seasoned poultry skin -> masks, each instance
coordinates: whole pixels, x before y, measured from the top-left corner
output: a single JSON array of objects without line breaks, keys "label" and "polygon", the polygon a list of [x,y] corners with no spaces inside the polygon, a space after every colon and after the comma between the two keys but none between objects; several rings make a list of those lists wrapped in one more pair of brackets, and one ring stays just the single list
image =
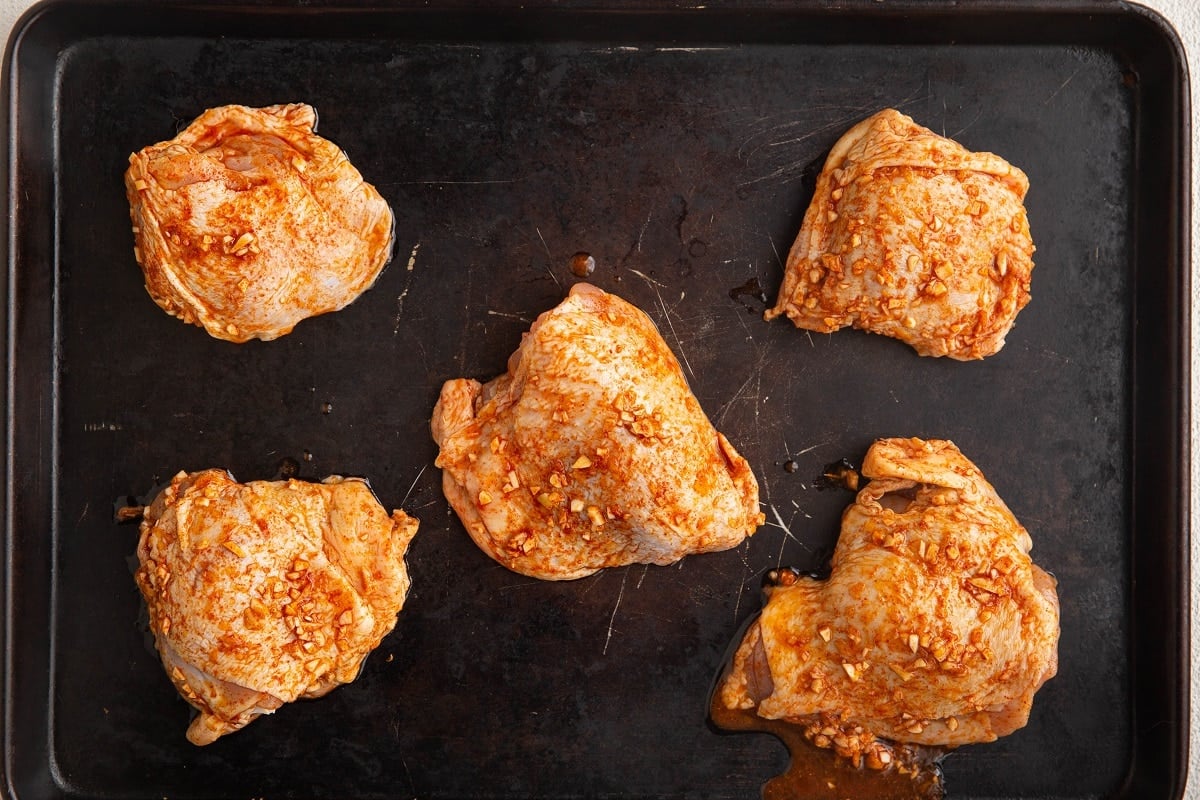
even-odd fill
[{"label": "seasoned poultry skin", "polygon": [[389,517],[364,480],[331,476],[320,484],[294,480],[240,484],[226,471],[179,472],[142,513],[135,579],[147,605],[151,630],[166,671],[179,693],[200,712],[186,731],[189,741],[204,746],[295,699],[318,697],[356,677],[364,659],[394,627],[411,583],[404,559],[419,522],[397,509]]},{"label": "seasoned poultry skin", "polygon": [[1031,538],[980,472],[949,440],[882,439],[869,449],[861,471],[870,481],[844,513],[828,581],[805,579],[788,572],[771,588],[760,616],[748,629],[717,691],[725,708],[751,710],[762,718],[795,722],[816,743],[855,759],[876,745],[875,737],[913,744],[952,746],[991,741],[1026,725],[1036,691],[1057,672],[1059,609],[1055,580],[1030,560]]},{"label": "seasoned poultry skin", "polygon": [[171,140],[154,144],[132,154],[124,177],[135,241],[134,255],[143,272],[148,293],[167,314],[203,327],[213,337],[239,343],[253,339],[272,340],[290,332],[301,319],[342,309],[370,287],[390,259],[393,245],[393,214],[385,199],[362,176],[335,144],[315,134],[316,112],[309,104],[291,104],[254,108],[232,105],[207,110]]},{"label": "seasoned poultry skin", "polygon": [[886,109],[853,126],[833,147],[818,178],[814,195],[786,261],[783,283],[774,307],[764,314],[768,320],[784,314],[798,327],[825,334],[849,326],[902,340],[923,356],[946,356],[959,360],[981,359],[1000,351],[1017,315],[1030,302],[1033,244],[1023,201],[1029,186],[1027,175],[995,154],[969,151],[956,142],[936,134],[896,110]]},{"label": "seasoned poultry skin", "polygon": [[547,580],[574,580],[605,568],[635,563],[670,564],[689,554],[724,550],[737,545],[762,525],[757,482],[748,463],[712,425],[689,388],[679,364],[651,320],[632,304],[586,283],[578,283],[562,303],[538,317],[509,361],[507,373],[486,384],[466,378],[445,382],[431,418],[432,435],[440,449],[435,464],[443,470],[443,491],[473,540],[486,554],[515,572]]}]

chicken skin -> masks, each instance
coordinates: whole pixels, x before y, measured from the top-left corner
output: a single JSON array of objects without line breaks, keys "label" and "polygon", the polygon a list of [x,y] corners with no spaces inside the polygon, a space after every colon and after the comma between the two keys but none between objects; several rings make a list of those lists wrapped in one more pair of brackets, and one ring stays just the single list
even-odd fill
[{"label": "chicken skin", "polygon": [[870,481],[845,511],[828,581],[816,581],[785,572],[768,591],[768,600],[741,643],[718,691],[725,708],[753,710],[759,717],[796,722],[815,743],[856,759],[878,747],[877,736],[897,742],[950,746],[991,741],[1026,725],[1035,692],[1056,673],[1060,615],[1054,579],[1030,561],[1031,538],[976,467],[949,441],[885,438],[871,446],[861,470]]},{"label": "chicken skin", "polygon": [[165,669],[181,695],[200,712],[187,730],[187,738],[196,745],[205,745],[294,699],[319,697],[340,684],[353,682],[365,657],[393,628],[410,584],[404,557],[419,523],[398,509],[389,517],[363,480],[331,477],[319,484],[293,480],[239,484],[224,470],[179,473],[144,511],[137,554],[139,565],[134,577],[147,603],[151,629]]},{"label": "chicken skin", "polygon": [[689,554],[729,549],[753,533],[763,520],[758,503],[758,485],[748,464],[710,423],[687,384],[679,364],[650,319],[634,305],[582,282],[555,308],[540,315],[509,360],[508,372],[485,385],[469,378],[446,381],[432,415],[432,434],[440,449],[436,463],[443,471],[443,491],[476,544],[497,562],[514,571],[541,579],[563,580],[583,577],[604,568],[635,563],[670,564]]},{"label": "chicken skin", "polygon": [[207,110],[172,140],[152,145],[132,155],[124,178],[135,238],[135,256],[144,273],[146,289],[160,308],[188,323],[199,324],[213,337],[239,343],[254,339],[271,340],[289,333],[300,320],[344,308],[372,285],[392,254],[394,217],[387,203],[350,163],[339,147],[315,134],[316,112],[310,105],[292,104],[255,108],[234,105]]},{"label": "chicken skin", "polygon": [[980,359],[1000,351],[1019,311],[1029,302],[1034,250],[1023,201],[1029,187],[1026,174],[992,153],[971,153],[956,142],[937,135],[900,112],[888,108],[852,127],[833,147],[818,178],[815,193],[787,259],[782,287],[775,306],[764,314],[767,320],[786,314],[798,327],[827,334],[848,325],[901,340],[924,356],[947,356],[960,360]]}]

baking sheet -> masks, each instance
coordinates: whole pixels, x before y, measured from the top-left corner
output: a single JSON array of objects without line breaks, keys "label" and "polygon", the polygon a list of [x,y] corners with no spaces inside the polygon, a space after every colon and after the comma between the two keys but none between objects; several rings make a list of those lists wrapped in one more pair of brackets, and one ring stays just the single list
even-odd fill
[{"label": "baking sheet", "polygon": [[[826,462],[858,459],[876,436],[950,437],[980,466],[1033,536],[1035,560],[1058,577],[1063,612],[1059,675],[1039,692],[1028,728],[996,743],[965,748],[944,762],[952,797],[1179,797],[1186,763],[1186,305],[1186,74],[1176,38],[1144,10],[1121,4],[802,4],[442,9],[60,2],[40,7],[21,24],[8,52],[9,238],[4,769],[8,794],[23,797],[751,797],[787,764],[784,749],[768,735],[718,735],[705,722],[708,689],[737,630],[758,608],[762,573],[779,565],[817,568],[829,554],[848,495],[813,485]],[[427,421],[442,380],[498,375],[531,320],[564,297],[576,251],[596,257],[592,282],[637,304],[656,320],[707,413],[755,468],[768,522],[745,546],[666,567],[631,567],[564,584],[536,582],[503,570],[475,549],[442,498]],[[288,707],[203,750],[182,738],[189,717],[147,644],[129,564],[137,528],[113,524],[113,501],[146,493],[180,469],[226,466],[241,480],[271,478],[288,462],[306,476],[365,474],[386,506],[402,506],[422,521],[409,556],[414,588],[396,627],[350,687]],[[320,133],[338,143],[396,210],[396,256],[373,289],[344,311],[305,322],[278,342],[229,345],[167,317],[144,294],[120,179],[129,151],[169,137],[207,106],[297,101],[317,107]],[[772,301],[824,153],[850,124],[889,105],[974,149],[995,151],[1030,174],[1029,217],[1037,249],[1032,299],[998,356],[972,364],[918,358],[903,344],[853,331],[819,336],[761,320],[760,288]]]}]

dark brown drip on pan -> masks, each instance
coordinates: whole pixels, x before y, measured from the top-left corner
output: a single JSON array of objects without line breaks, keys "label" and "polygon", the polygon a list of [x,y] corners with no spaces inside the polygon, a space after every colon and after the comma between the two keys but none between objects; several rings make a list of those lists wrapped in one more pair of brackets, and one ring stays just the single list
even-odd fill
[{"label": "dark brown drip on pan", "polygon": [[844,489],[850,491],[857,491],[863,482],[862,478],[856,467],[844,458],[838,461],[825,465],[821,475],[812,483],[817,490],[835,489]]},{"label": "dark brown drip on pan", "polygon": [[767,297],[756,277],[752,277],[741,285],[730,290],[728,294],[731,299],[740,303],[751,313],[759,313],[768,306]]},{"label": "dark brown drip on pan", "polygon": [[718,693],[714,692],[710,705],[710,719],[718,729],[733,732],[759,732],[773,734],[788,748],[791,763],[785,772],[768,780],[762,788],[762,800],[934,800],[942,800],[945,796],[939,763],[947,752],[941,748],[890,743],[894,764],[885,770],[873,770],[864,766],[856,767],[848,759],[837,756],[832,750],[819,748],[805,738],[799,726],[779,720],[768,720],[757,716],[753,710],[728,709],[720,702]]},{"label": "dark brown drip on pan", "polygon": [[[857,766],[849,759],[838,755],[831,749],[819,747],[805,736],[803,724],[762,718],[752,709],[728,709],[720,700],[721,689],[728,677],[735,653],[756,619],[754,614],[742,625],[732,640],[710,695],[709,721],[718,730],[735,733],[754,732],[772,734],[784,744],[790,755],[789,766],[785,772],[768,780],[762,787],[762,800],[945,800],[940,762],[953,749],[882,741],[891,757],[885,768],[872,768],[863,761]],[[763,576],[764,593],[769,593],[771,586],[795,582],[799,579],[824,580],[829,576],[829,565],[826,559],[817,568],[807,572],[791,569],[772,571]]]},{"label": "dark brown drip on pan", "polygon": [[596,262],[593,256],[586,252],[581,251],[575,254],[571,259],[570,264],[570,268],[573,274],[581,278],[585,278],[591,275],[596,269]]}]

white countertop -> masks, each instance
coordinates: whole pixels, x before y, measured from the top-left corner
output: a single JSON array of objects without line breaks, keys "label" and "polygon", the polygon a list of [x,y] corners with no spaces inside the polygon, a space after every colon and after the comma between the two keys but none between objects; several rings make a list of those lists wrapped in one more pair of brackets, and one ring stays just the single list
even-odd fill
[{"label": "white countertop", "polygon": [[[1196,535],[1200,518],[1200,474],[1194,454],[1191,472],[1192,568],[1191,705],[1189,775],[1185,796],[1190,799],[1200,798],[1200,699],[1197,695],[1197,688],[1200,684],[1200,671],[1196,657],[1200,652],[1200,605],[1198,601],[1200,584],[1200,536]],[[1191,439],[1193,453],[1200,454],[1200,409],[1197,404],[1200,375],[1200,338],[1196,335],[1200,327],[1200,272],[1200,215],[1193,213],[1192,228],[1192,368],[1191,396],[1192,400]],[[1160,11],[1178,30],[1187,53],[1190,70],[1194,76],[1200,62],[1200,5],[1193,0],[1147,0],[1144,4]],[[1195,205],[1197,173],[1196,164],[1200,163],[1200,117],[1197,113],[1197,98],[1194,88],[1192,94],[1192,198]]]},{"label": "white countertop", "polygon": [[[1159,11],[1178,31],[1188,54],[1193,72],[1199,69],[1195,54],[1200,53],[1200,4],[1195,0],[1143,0],[1142,4]],[[1192,398],[1200,397],[1197,387],[1200,376],[1200,338],[1196,335],[1200,329],[1200,272],[1200,225],[1193,219],[1192,337]],[[1192,665],[1191,742],[1189,780],[1185,797],[1194,800],[1200,800],[1200,700],[1196,696],[1196,688],[1200,683],[1200,667],[1193,655]],[[0,0],[0,30],[5,31],[5,38],[22,12],[33,4],[33,0]],[[1200,493],[1197,489],[1200,473],[1193,465],[1191,518],[1194,532],[1200,519]],[[1200,154],[1200,119],[1195,110],[1197,99],[1193,97],[1193,126],[1192,135],[1193,165]],[[1194,535],[1192,547],[1193,586],[1200,587],[1200,535]],[[1192,432],[1193,452],[1200,453],[1200,414],[1193,399]],[[1194,590],[1191,605],[1192,621],[1200,621],[1200,595]],[[1197,625],[1193,623],[1192,654],[1200,654],[1200,639],[1197,635]],[[1195,203],[1196,192],[1193,187],[1192,195]]]},{"label": "white countertop", "polygon": [[[1191,615],[1192,619],[1191,704],[1189,774],[1185,797],[1194,800],[1200,797],[1200,699],[1197,695],[1197,688],[1200,684],[1200,669],[1196,657],[1200,652],[1200,592],[1200,538],[1195,533],[1200,516],[1200,471],[1193,456],[1191,512],[1193,534],[1192,545],[1192,582]],[[1197,404],[1200,369],[1200,342],[1196,334],[1200,329],[1200,271],[1200,215],[1194,213],[1192,223],[1192,383],[1191,387],[1192,407],[1191,436],[1193,454],[1200,454],[1200,409]],[[1193,0],[1142,0],[1142,4],[1158,11],[1176,28],[1183,42],[1189,62],[1189,68],[1194,76],[1200,63],[1200,4]],[[1192,90],[1192,197],[1195,204],[1196,164],[1200,162],[1200,117],[1197,113],[1197,96]]]}]

